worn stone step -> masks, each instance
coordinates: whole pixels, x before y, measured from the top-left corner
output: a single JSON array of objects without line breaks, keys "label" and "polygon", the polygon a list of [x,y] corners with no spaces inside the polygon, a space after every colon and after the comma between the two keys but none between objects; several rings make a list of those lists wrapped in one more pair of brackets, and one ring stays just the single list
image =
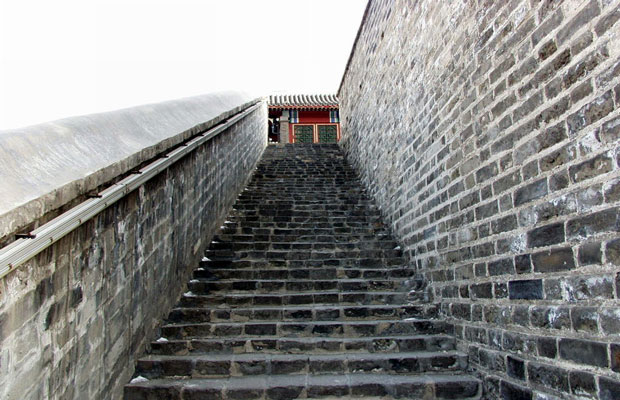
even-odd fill
[{"label": "worn stone step", "polygon": [[171,340],[161,338],[151,343],[151,353],[175,355],[216,353],[223,354],[263,352],[268,353],[298,354],[343,352],[352,353],[356,352],[365,353],[388,352],[386,353],[421,351],[442,351],[455,349],[455,339],[447,335],[414,335],[412,336],[389,336],[366,338],[315,338],[311,337],[289,338],[266,336],[258,338],[244,337],[207,339]]},{"label": "worn stone step", "polygon": [[333,220],[336,223],[363,223],[370,224],[382,222],[380,215],[376,213],[372,213],[368,215],[360,213],[355,215],[343,212],[339,215],[314,215],[308,211],[302,215],[290,216],[292,215],[279,215],[271,212],[267,214],[261,215],[257,213],[248,212],[244,212],[243,217],[245,220],[252,221],[259,220],[262,216],[262,221],[279,221],[277,217],[287,217],[282,221],[305,223],[328,223]]},{"label": "worn stone step", "polygon": [[297,268],[315,268],[336,267],[349,268],[372,269],[404,266],[405,262],[401,257],[393,258],[378,259],[374,258],[345,258],[341,259],[337,258],[323,260],[319,259],[315,260],[281,260],[275,259],[263,260],[250,259],[236,260],[228,258],[216,259],[211,259],[200,262],[200,268],[213,269],[230,269],[239,268],[243,269],[250,268],[288,268],[292,269]]},{"label": "worn stone step", "polygon": [[319,224],[324,223],[329,223],[330,221],[339,222],[346,222],[344,221],[363,223],[369,225],[371,225],[380,221],[380,217],[378,214],[366,215],[356,215],[354,216],[343,213],[340,215],[318,215],[308,212],[296,215],[291,215],[288,213],[283,212],[277,213],[271,213],[245,212],[244,216],[246,220],[251,221],[276,222],[287,222],[310,223],[315,223]]},{"label": "worn stone step", "polygon": [[[340,234],[321,228],[312,229],[308,229],[308,234],[299,234],[287,232],[279,228],[273,228],[278,231],[276,235],[271,232],[263,232],[259,234],[258,232],[242,233],[220,233],[215,236],[212,242],[252,242],[259,241],[268,242],[274,240],[292,242],[314,242],[319,243],[324,242],[328,243],[341,242],[347,243],[350,242],[356,243],[369,241],[376,242],[387,241],[391,243],[396,243],[391,238],[385,237],[379,237],[374,233],[356,234],[344,233]],[[282,238],[293,239],[291,240],[283,240]]]},{"label": "worn stone step", "polygon": [[369,233],[375,233],[379,235],[389,235],[386,226],[380,221],[376,221],[370,224],[364,221],[349,221],[345,219],[340,219],[339,221],[317,222],[295,222],[287,221],[283,222],[275,221],[258,221],[256,217],[251,216],[247,219],[245,215],[241,215],[234,210],[232,214],[228,216],[229,222],[237,224],[242,228],[247,228],[251,229],[258,228],[270,228],[293,229],[309,229],[320,228],[325,229],[347,227],[359,229],[375,229]]},{"label": "worn stone step", "polygon": [[333,218],[344,218],[356,220],[371,221],[380,218],[380,214],[378,210],[374,212],[369,211],[355,210],[348,211],[332,210],[316,211],[318,210],[300,210],[269,208],[259,208],[254,210],[247,210],[243,213],[247,216],[254,215],[261,217],[286,217],[292,219],[298,219],[302,218],[320,221],[320,220],[327,221]]},{"label": "worn stone step", "polygon": [[[294,228],[249,228],[244,226],[233,229],[231,228],[222,228],[220,233],[217,236],[217,241],[232,242],[247,242],[251,235],[258,241],[270,242],[273,238],[279,241],[298,242],[297,238],[304,238],[303,242],[307,242],[306,238],[321,237],[329,237],[336,241],[347,236],[351,242],[361,241],[375,243],[387,243],[395,245],[396,241],[377,237],[375,229],[367,227],[328,227],[320,228],[316,227]],[[289,240],[283,240],[284,237]]]},{"label": "worn stone step", "polygon": [[358,374],[311,375],[284,375],[235,377],[216,379],[187,379],[181,380],[161,379],[142,381],[129,384],[125,387],[124,396],[125,400],[152,400],[156,399],[185,400],[209,399],[228,400],[238,400],[261,399],[267,400],[359,398],[376,399],[415,399],[442,400],[452,399],[473,400],[478,399],[481,385],[478,380],[468,376],[453,374],[431,374],[414,376],[382,374]]},{"label": "worn stone step", "polygon": [[236,322],[249,321],[317,321],[366,320],[392,318],[404,319],[409,318],[433,318],[437,316],[437,307],[412,306],[400,305],[375,305],[353,306],[326,305],[310,306],[292,306],[288,305],[273,307],[246,307],[232,308],[210,307],[178,308],[173,309],[166,320],[170,323],[215,322],[232,321]]},{"label": "worn stone step", "polygon": [[383,227],[379,227],[364,225],[349,225],[345,226],[329,225],[318,226],[313,224],[307,224],[301,223],[295,227],[274,227],[272,223],[270,227],[256,226],[248,222],[241,224],[226,224],[221,227],[223,233],[228,234],[257,234],[261,235],[270,234],[298,235],[317,234],[349,234],[369,236],[375,236],[378,232],[377,228],[386,229]]},{"label": "worn stone step", "polygon": [[266,242],[263,249],[259,244],[254,244],[254,249],[242,250],[207,250],[205,253],[206,257],[213,259],[229,259],[233,260],[250,259],[258,260],[262,259],[291,260],[320,260],[343,259],[374,259],[378,260],[389,259],[400,259],[401,255],[399,250],[390,250],[378,248],[371,248],[371,244],[365,244],[363,249],[355,250],[349,250],[336,248],[330,249],[332,246],[337,247],[337,245],[327,243],[324,245],[309,243],[309,246],[314,246],[314,248],[305,249],[300,245],[296,249],[292,249],[291,243],[268,243]]},{"label": "worn stone step", "polygon": [[356,198],[351,196],[336,196],[326,199],[319,200],[307,199],[300,199],[296,200],[288,199],[284,200],[274,199],[270,199],[263,195],[253,195],[251,196],[241,196],[235,202],[233,207],[238,210],[261,209],[271,208],[280,209],[286,209],[302,211],[318,212],[329,211],[346,211],[357,210],[365,212],[377,212],[378,210],[371,199]]},{"label": "worn stone step", "polygon": [[290,354],[254,353],[230,354],[178,355],[151,355],[138,359],[135,373],[149,379],[168,377],[189,377],[193,378],[256,375],[273,375],[357,373],[412,374],[461,370],[466,366],[467,358],[465,354],[451,350],[437,352],[364,353]]},{"label": "worn stone step", "polygon": [[239,241],[217,241],[211,244],[209,249],[204,253],[209,257],[234,257],[238,252],[257,251],[277,251],[288,250],[292,252],[318,253],[328,251],[334,253],[351,253],[351,255],[361,255],[360,253],[367,251],[371,252],[382,251],[381,256],[390,255],[399,256],[402,254],[395,249],[399,247],[396,242],[384,240],[380,241],[379,240],[357,241],[353,238],[347,242],[323,242],[302,241],[296,240],[300,236],[294,236],[282,235],[277,237],[265,235],[273,240]]},{"label": "worn stone step", "polygon": [[350,210],[339,210],[335,209],[327,210],[309,210],[266,208],[255,208],[244,210],[244,215],[249,216],[255,215],[262,216],[284,216],[296,218],[302,217],[307,218],[311,218],[315,220],[322,220],[326,221],[332,218],[351,218],[361,220],[376,220],[380,215],[378,210],[373,212],[354,209]]},{"label": "worn stone step", "polygon": [[[353,196],[348,192],[339,192],[335,187],[328,190],[335,193],[325,194],[316,193],[316,190],[312,188],[302,188],[299,192],[303,194],[286,193],[286,190],[279,190],[275,188],[271,191],[260,191],[253,193],[255,195],[250,199],[238,198],[234,203],[233,208],[244,213],[264,212],[270,210],[308,213],[311,215],[328,215],[337,216],[342,215],[353,216],[375,216],[380,214],[380,210],[374,205],[374,201],[358,196]],[[304,194],[311,190],[313,194]],[[273,213],[268,213],[264,215],[277,215]]]},{"label": "worn stone step", "polygon": [[335,279],[353,279],[357,278],[368,279],[381,279],[392,278],[396,279],[412,277],[415,273],[414,269],[407,267],[393,267],[360,269],[332,267],[325,267],[319,269],[297,268],[277,268],[263,269],[241,268],[200,269],[194,270],[193,274],[194,278],[201,279],[239,279],[243,280],[256,279],[293,279],[297,280],[308,279],[316,280]]},{"label": "worn stone step", "polygon": [[383,280],[379,279],[368,280],[362,279],[322,280],[248,280],[203,280],[193,279],[188,284],[188,289],[195,294],[203,294],[221,291],[225,291],[229,293],[244,292],[249,291],[257,293],[292,293],[314,291],[326,291],[333,290],[342,292],[371,291],[380,291],[399,290],[404,282],[402,279]]},{"label": "worn stone step", "polygon": [[247,292],[245,293],[220,293],[205,295],[199,295],[192,293],[185,293],[179,301],[179,306],[184,307],[200,307],[218,305],[222,307],[236,306],[299,305],[304,305],[308,304],[323,305],[335,304],[346,305],[356,305],[377,304],[381,305],[390,304],[406,304],[409,293],[404,292],[382,291],[368,292],[355,292],[345,293],[334,291],[320,291],[318,292],[261,294]]},{"label": "worn stone step", "polygon": [[254,243],[248,250],[228,250],[224,249],[214,250],[208,250],[204,253],[208,258],[215,259],[264,259],[297,260],[318,260],[341,259],[356,259],[360,258],[369,259],[382,259],[401,258],[401,253],[400,249],[393,249],[391,245],[387,246],[374,245],[372,242],[360,245],[358,249],[350,249],[351,242],[346,243],[349,246],[342,246],[332,243],[308,243],[305,249],[303,243],[299,243],[293,248],[293,242],[283,241],[281,242],[273,242],[264,241],[264,243]]},{"label": "worn stone step", "polygon": [[355,321],[311,321],[289,322],[276,321],[266,322],[217,322],[178,324],[169,324],[161,327],[161,336],[170,339],[217,337],[238,336],[253,336],[308,337],[370,337],[390,335],[397,335],[404,336],[422,334],[452,334],[454,327],[445,321],[416,319],[406,320],[391,320]]},{"label": "worn stone step", "polygon": [[[349,236],[352,244],[362,241],[373,243],[381,244],[385,246],[391,245],[396,246],[396,241],[391,238],[378,236],[382,228],[378,229],[373,227],[337,227],[333,226],[327,227],[298,227],[294,228],[273,226],[250,227],[249,224],[235,228],[222,228],[216,237],[239,235],[255,235],[259,238],[266,237],[270,239],[275,238],[278,242],[285,241],[283,238],[289,238],[294,240],[285,240],[294,243],[301,242],[295,239],[296,237],[323,236],[338,238],[345,236]],[[231,240],[226,240],[230,243],[236,243]],[[303,243],[308,242],[304,240]]]},{"label": "worn stone step", "polygon": [[277,262],[278,261],[297,261],[303,263],[308,263],[317,262],[322,263],[328,261],[339,261],[335,265],[368,266],[402,265],[404,261],[402,257],[391,254],[387,251],[378,251],[383,254],[376,256],[369,255],[370,251],[350,252],[319,252],[276,250],[268,250],[266,251],[236,251],[233,256],[229,256],[223,252],[218,255],[207,252],[207,257],[213,261],[238,261],[249,260]]}]

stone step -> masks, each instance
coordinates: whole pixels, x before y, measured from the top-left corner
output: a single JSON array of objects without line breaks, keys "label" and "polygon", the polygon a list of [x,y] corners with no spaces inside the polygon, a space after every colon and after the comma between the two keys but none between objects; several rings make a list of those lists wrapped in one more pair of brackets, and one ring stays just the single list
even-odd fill
[{"label": "stone step", "polygon": [[456,371],[463,369],[467,362],[466,355],[456,351],[449,350],[440,352],[363,353],[295,354],[248,353],[236,354],[172,355],[149,355],[138,360],[135,373],[148,379],[154,379],[168,377],[188,377],[195,378],[258,375],[332,374],[345,373],[417,374],[422,373]]},{"label": "stone step", "polygon": [[292,245],[290,243],[264,243],[264,248],[261,249],[260,243],[254,243],[254,249],[242,250],[208,250],[204,253],[208,258],[231,259],[270,259],[293,260],[315,260],[338,259],[348,259],[367,258],[382,259],[401,258],[400,250],[376,248],[374,249],[368,248],[361,250],[330,249],[325,247],[336,246],[338,245],[328,244],[323,245],[309,243],[308,246],[315,246],[315,249],[302,249],[300,244],[296,249],[291,249]]},{"label": "stone step", "polygon": [[288,199],[279,200],[256,194],[251,196],[241,196],[235,201],[234,208],[238,210],[257,209],[264,209],[270,207],[277,209],[290,209],[304,211],[349,211],[353,210],[370,211],[374,212],[378,210],[372,200],[359,197],[347,196],[335,196],[327,199],[315,200],[304,198],[295,200],[287,198]]},{"label": "stone step", "polygon": [[[213,241],[218,242],[268,242],[281,236],[285,237],[300,238],[300,239],[288,240],[291,242],[322,242],[331,243],[340,241],[345,243],[352,242],[368,241],[375,242],[381,242],[386,241],[392,243],[396,242],[388,237],[378,237],[376,233],[353,234],[349,233],[338,233],[332,230],[326,232],[324,228],[318,228],[306,234],[300,234],[283,232],[279,232],[275,234],[271,232],[257,233],[259,232],[241,233],[232,232],[230,233],[219,233],[215,235]],[[320,237],[320,240],[315,239]]]},{"label": "stone step", "polygon": [[413,269],[407,267],[385,268],[376,268],[360,269],[332,267],[326,267],[318,269],[298,268],[277,268],[263,269],[241,268],[200,269],[194,270],[193,274],[194,278],[201,279],[239,279],[243,280],[258,279],[266,280],[269,279],[293,279],[297,280],[308,279],[316,280],[335,279],[353,279],[358,278],[369,279],[406,278],[414,276],[415,272]]},{"label": "stone step", "polygon": [[276,182],[269,184],[254,184],[247,187],[248,191],[243,193],[251,194],[249,196],[239,195],[236,200],[246,202],[252,201],[261,202],[261,200],[270,201],[274,204],[283,204],[292,203],[309,204],[322,202],[327,203],[357,204],[361,202],[367,202],[369,209],[373,208],[375,204],[373,199],[369,198],[365,193],[356,188],[352,185],[340,185],[332,182],[332,185],[323,185],[319,186],[321,182],[318,179],[298,186],[292,186],[287,182]]},{"label": "stone step", "polygon": [[335,209],[321,210],[298,210],[290,208],[283,209],[283,208],[263,206],[245,210],[240,210],[238,206],[234,206],[237,211],[243,211],[244,215],[249,216],[254,215],[275,217],[282,216],[300,218],[300,217],[326,220],[333,218],[349,218],[354,221],[358,220],[362,221],[367,220],[371,220],[380,218],[380,214],[379,210],[374,210],[359,208],[351,210],[339,210]]},{"label": "stone step", "polygon": [[365,260],[369,263],[384,265],[400,265],[403,261],[400,256],[389,250],[366,250],[357,252],[349,251],[304,251],[270,250],[257,250],[253,251],[238,251],[230,255],[225,251],[207,252],[206,256],[211,259],[220,261],[231,260],[229,261],[246,259],[251,260],[298,261],[308,262],[315,261],[340,260],[345,262],[350,265],[363,266]]},{"label": "stone step", "polygon": [[188,290],[195,294],[205,294],[222,291],[232,294],[240,292],[269,293],[295,293],[313,291],[325,291],[354,292],[383,291],[396,290],[400,289],[404,282],[402,279],[385,280],[377,279],[370,280],[360,279],[326,280],[244,280],[237,279],[233,280],[205,280],[193,279],[188,284]]},{"label": "stone step", "polygon": [[[306,250],[311,249],[322,250],[322,249],[346,251],[381,250],[392,250],[399,245],[394,240],[386,239],[377,239],[376,236],[367,234],[361,235],[356,235],[344,233],[337,233],[299,234],[278,232],[276,233],[261,233],[233,232],[227,231],[216,234],[209,250],[229,250],[266,249],[273,245],[287,245],[286,249],[302,249]],[[247,240],[249,236],[253,236],[256,240]]]},{"label": "stone step", "polygon": [[392,320],[354,321],[314,321],[284,322],[280,321],[262,322],[217,322],[162,325],[161,330],[161,336],[170,339],[242,336],[314,337],[371,337],[391,335],[405,336],[423,334],[452,334],[454,329],[452,325],[444,321],[415,319],[407,320]]},{"label": "stone step", "polygon": [[320,292],[263,294],[248,293],[240,293],[236,294],[224,293],[204,295],[189,294],[187,293],[180,299],[179,306],[184,307],[202,307],[216,305],[223,307],[234,306],[269,306],[292,305],[306,305],[310,304],[319,305],[330,305],[334,304],[345,305],[359,305],[376,304],[380,305],[391,304],[405,304],[409,293],[388,291],[342,293],[335,291],[322,291]]},{"label": "stone step", "polygon": [[[309,263],[318,263],[324,267],[332,267],[339,266],[344,267],[351,266],[363,268],[385,268],[389,265],[395,266],[403,264],[403,257],[387,254],[383,256],[369,256],[370,252],[389,253],[384,250],[367,250],[359,252],[343,251],[338,250],[330,251],[326,249],[308,250],[285,250],[290,244],[270,244],[274,249],[260,250],[239,250],[235,251],[225,250],[205,251],[205,257],[200,265],[204,267],[219,265],[220,269],[225,261],[239,264],[245,262],[254,262],[252,268],[257,265],[272,263],[275,268],[283,263],[293,261]],[[286,259],[286,253],[292,254]]]},{"label": "stone step", "polygon": [[401,337],[395,336],[389,336],[366,338],[315,338],[311,337],[291,338],[284,338],[272,336],[266,336],[258,338],[243,337],[229,338],[177,340],[169,340],[162,338],[151,343],[151,354],[183,355],[188,354],[216,354],[251,353],[256,352],[294,354],[344,352],[351,353],[358,352],[363,353],[367,352],[372,353],[383,352],[442,351],[455,349],[455,339],[447,335],[418,335]]},{"label": "stone step", "polygon": [[124,396],[125,400],[152,400],[156,399],[183,400],[211,399],[226,400],[238,400],[261,399],[267,400],[359,398],[404,399],[453,399],[474,400],[480,398],[480,382],[472,377],[453,374],[432,374],[411,376],[387,374],[360,374],[306,375],[282,375],[239,377],[215,379],[185,379],[181,380],[163,379],[142,381],[128,384],[125,388]]},{"label": "stone step", "polygon": [[208,269],[245,269],[249,268],[272,269],[286,268],[290,269],[301,268],[306,268],[319,269],[329,267],[356,268],[363,269],[375,269],[395,267],[404,267],[405,261],[399,257],[397,258],[385,258],[381,259],[371,258],[355,258],[303,260],[253,259],[234,260],[229,258],[215,259],[208,259],[199,263],[199,268]]},{"label": "stone step", "polygon": [[[353,239],[347,240],[343,237],[336,240],[328,240],[330,236],[302,237],[291,238],[285,237],[267,239],[260,236],[255,242],[240,239],[248,235],[234,235],[238,237],[235,241],[237,246],[242,247],[246,246],[251,248],[247,250],[208,249],[205,254],[208,257],[232,257],[251,256],[255,258],[269,258],[292,259],[306,259],[313,257],[322,259],[347,258],[402,258],[402,252],[398,246],[391,247],[396,243],[384,242],[388,244],[382,246],[380,241],[365,241],[361,239]],[[219,235],[215,241],[225,243],[234,240]],[[269,249],[275,247],[279,249]]]},{"label": "stone step", "polygon": [[302,217],[327,220],[333,217],[336,218],[340,217],[366,220],[379,218],[380,214],[378,210],[373,211],[366,209],[344,210],[328,209],[330,210],[306,210],[284,209],[276,207],[270,207],[265,206],[243,211],[245,215],[274,216],[274,217],[283,216],[294,218]]},{"label": "stone step", "polygon": [[[284,212],[289,210],[284,210],[278,215],[274,209],[265,209],[266,214],[260,214],[255,210],[244,210],[243,217],[250,221],[254,218],[261,217],[268,217],[263,220],[268,221],[272,220],[278,221],[277,217],[286,217],[292,222],[304,222],[309,223],[313,222],[322,223],[326,223],[332,220],[337,223],[341,222],[358,223],[372,223],[381,221],[381,216],[376,212],[367,212],[359,211],[357,212],[343,211],[329,213],[316,213],[309,211],[299,211],[297,215],[291,215]],[[239,209],[234,212],[240,213]]]},{"label": "stone step", "polygon": [[[304,219],[297,222],[285,221],[293,226],[309,228],[328,228],[332,226],[341,227],[381,227],[387,230],[386,226],[380,218],[373,220],[371,224],[366,220],[357,218],[354,220],[343,217],[332,217],[329,221],[325,221],[325,218],[320,218],[324,220],[320,222],[318,217],[315,221],[304,220]],[[250,215],[244,212],[237,210],[233,207],[232,212],[228,215],[227,220],[230,223],[239,223],[245,226],[254,226],[253,224],[257,222],[257,215]],[[279,224],[280,220],[264,220],[260,223],[267,225]]]},{"label": "stone step", "polygon": [[353,209],[357,209],[365,211],[377,211],[376,207],[371,199],[358,195],[335,195],[326,199],[316,200],[303,197],[297,199],[291,198],[278,199],[270,198],[257,193],[245,194],[250,192],[245,192],[236,199],[234,207],[239,210],[241,209],[264,208],[271,207],[279,209],[295,209],[312,211],[323,210],[336,210],[340,209],[346,211]]},{"label": "stone step", "polygon": [[365,320],[392,318],[398,319],[415,318],[435,318],[437,314],[437,307],[431,307],[395,305],[375,305],[353,306],[326,305],[312,306],[292,306],[288,305],[273,307],[244,307],[234,308],[208,307],[176,308],[172,310],[167,319],[168,323],[217,322],[232,321],[236,322],[257,321],[322,321]]},{"label": "stone step", "polygon": [[[231,224],[235,229],[239,228],[242,234],[268,234],[271,229],[325,229],[329,234],[338,233],[337,229],[349,229],[357,233],[368,235],[375,235],[375,240],[385,240],[390,238],[385,226],[376,222],[369,224],[365,222],[349,223],[341,222],[337,223],[323,222],[322,223],[316,222],[306,223],[308,222],[293,222],[287,221],[283,222],[271,221],[256,221],[253,216],[250,221],[242,218],[233,218],[230,215],[229,218],[233,220],[224,226]],[[260,229],[264,229],[261,233]]]},{"label": "stone step", "polygon": [[351,207],[333,206],[330,208],[323,209],[307,207],[302,208],[290,206],[269,206],[263,205],[245,206],[242,204],[235,204],[235,210],[242,211],[246,215],[275,215],[273,216],[284,215],[294,217],[302,217],[323,218],[352,216],[355,217],[370,217],[377,218],[380,214],[380,210],[372,210],[365,207]]},{"label": "stone step", "polygon": [[[288,238],[322,236],[332,236],[336,238],[347,236],[354,241],[355,239],[378,243],[385,242],[395,243],[395,241],[384,238],[377,238],[374,228],[340,228],[336,227],[322,228],[310,227],[297,229],[275,228],[250,228],[241,226],[236,228],[228,227],[222,228],[218,236],[230,237],[237,235],[256,235],[259,237],[266,237],[268,242],[273,238],[284,237]],[[297,240],[288,240],[294,242]]]}]

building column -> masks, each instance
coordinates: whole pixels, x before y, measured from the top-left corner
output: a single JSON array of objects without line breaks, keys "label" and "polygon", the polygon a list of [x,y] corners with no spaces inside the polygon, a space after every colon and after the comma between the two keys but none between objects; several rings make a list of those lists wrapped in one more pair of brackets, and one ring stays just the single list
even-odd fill
[{"label": "building column", "polygon": [[283,110],[280,119],[280,143],[289,143],[289,111],[287,110]]}]

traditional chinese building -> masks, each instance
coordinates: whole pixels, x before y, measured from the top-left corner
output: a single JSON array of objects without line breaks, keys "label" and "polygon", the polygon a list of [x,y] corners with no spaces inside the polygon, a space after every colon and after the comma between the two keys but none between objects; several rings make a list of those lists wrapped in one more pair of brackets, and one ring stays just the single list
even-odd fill
[{"label": "traditional chinese building", "polygon": [[334,95],[276,95],[269,97],[269,114],[270,124],[269,137],[271,141],[285,143],[335,143],[340,140],[340,127],[338,98]]}]

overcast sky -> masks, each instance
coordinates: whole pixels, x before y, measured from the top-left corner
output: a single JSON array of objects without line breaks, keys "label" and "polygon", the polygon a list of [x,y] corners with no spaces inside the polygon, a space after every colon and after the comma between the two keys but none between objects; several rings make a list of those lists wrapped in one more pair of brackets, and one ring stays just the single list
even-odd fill
[{"label": "overcast sky", "polygon": [[0,130],[24,126],[74,115],[105,111],[136,105],[230,89],[243,90],[255,95],[278,93],[335,93],[340,82],[367,0],[0,0]]}]

